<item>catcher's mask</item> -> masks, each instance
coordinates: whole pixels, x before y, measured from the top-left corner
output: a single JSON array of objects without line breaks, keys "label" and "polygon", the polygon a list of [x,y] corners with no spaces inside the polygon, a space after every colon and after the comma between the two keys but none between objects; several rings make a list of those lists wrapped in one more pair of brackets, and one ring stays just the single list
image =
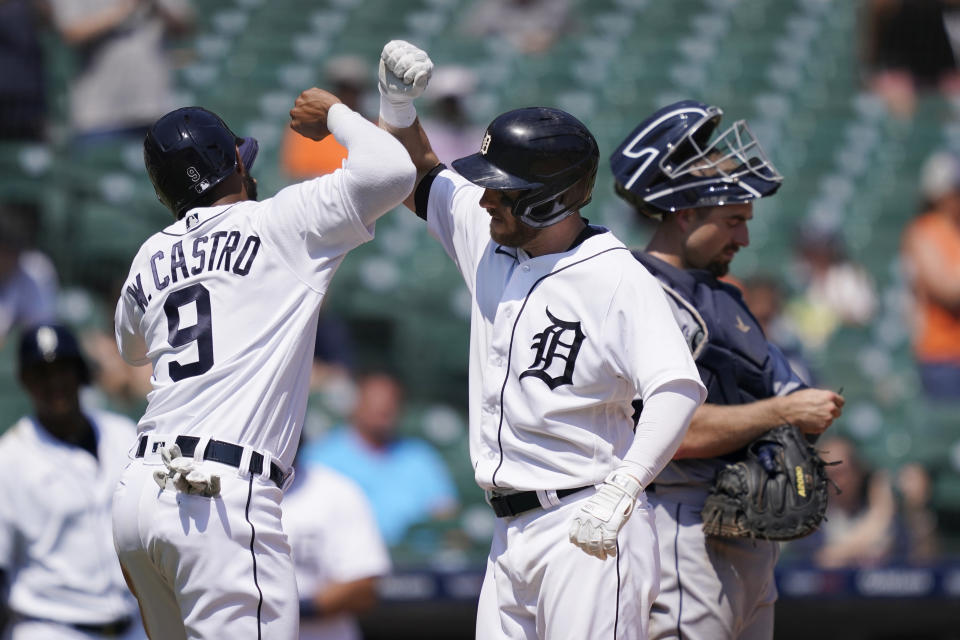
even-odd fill
[{"label": "catcher's mask", "polygon": [[664,107],[642,122],[627,136],[610,157],[616,192],[645,215],[658,219],[664,214],[682,209],[706,207],[747,202],[775,193],[782,182],[782,177],[773,166],[744,120],[738,120],[711,140],[724,114],[720,108],[691,100],[685,100]]}]

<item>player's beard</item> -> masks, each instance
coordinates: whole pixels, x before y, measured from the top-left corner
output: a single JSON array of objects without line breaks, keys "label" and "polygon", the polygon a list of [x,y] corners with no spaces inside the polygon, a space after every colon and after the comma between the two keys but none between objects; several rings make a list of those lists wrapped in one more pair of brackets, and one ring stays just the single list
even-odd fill
[{"label": "player's beard", "polygon": [[732,260],[739,248],[737,245],[729,245],[723,249],[722,257],[709,262],[705,268],[708,271],[716,278],[720,278],[726,275],[729,271]]},{"label": "player's beard", "polygon": [[[521,248],[528,244],[532,239],[536,237],[538,230],[523,223],[508,212],[505,216],[491,217],[490,234],[492,239],[499,244],[506,247]],[[494,229],[495,221],[499,229]]]},{"label": "player's beard", "polygon": [[726,275],[729,271],[730,264],[729,261],[725,262],[721,261],[713,261],[706,266],[706,270],[712,274],[716,278],[720,278]]}]

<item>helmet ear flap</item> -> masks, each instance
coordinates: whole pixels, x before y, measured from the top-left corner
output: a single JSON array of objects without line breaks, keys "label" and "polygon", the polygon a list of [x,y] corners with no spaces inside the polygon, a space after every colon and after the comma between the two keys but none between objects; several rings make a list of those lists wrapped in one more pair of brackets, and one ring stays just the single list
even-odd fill
[{"label": "helmet ear flap", "polygon": [[513,205],[513,215],[530,227],[541,228],[557,223],[590,200],[586,196],[579,202],[570,202],[562,195],[587,176],[592,186],[599,161],[598,147],[592,134],[580,121],[564,111],[543,107],[531,107],[511,111],[500,115],[488,126],[480,152],[454,161],[453,168],[476,185],[501,191],[518,190],[522,192]]}]

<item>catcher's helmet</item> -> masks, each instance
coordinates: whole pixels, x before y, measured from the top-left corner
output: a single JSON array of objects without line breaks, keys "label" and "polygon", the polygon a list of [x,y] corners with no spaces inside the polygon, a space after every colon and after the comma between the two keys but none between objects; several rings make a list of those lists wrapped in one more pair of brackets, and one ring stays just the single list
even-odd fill
[{"label": "catcher's helmet", "polygon": [[237,170],[236,150],[238,146],[246,169],[250,170],[258,150],[258,142],[253,138],[238,138],[217,115],[200,107],[187,107],[175,110],[163,116],[150,127],[144,141],[144,161],[158,198],[179,219],[192,207],[204,204],[204,195]]},{"label": "catcher's helmet", "polygon": [[20,378],[27,370],[40,366],[57,362],[68,361],[74,363],[81,384],[89,384],[91,380],[90,370],[85,359],[73,334],[67,327],[56,324],[39,324],[24,331],[20,339],[18,364]]},{"label": "catcher's helmet", "polygon": [[[499,116],[487,127],[479,153],[453,161],[453,166],[460,174],[475,184],[492,190],[521,190],[525,191],[514,203],[513,214],[528,226],[540,228],[555,224],[589,202],[599,161],[598,146],[593,136],[581,122],[564,111],[541,107],[530,107],[510,111]],[[577,203],[561,203],[561,196],[582,179],[587,181],[583,198]]]},{"label": "catcher's helmet", "polygon": [[773,194],[780,186],[782,177],[770,162],[744,120],[737,121],[710,142],[723,114],[720,108],[691,100],[685,100],[664,107],[639,124],[610,157],[616,192],[645,214],[658,219],[663,213],[689,208],[716,206],[749,201]]}]

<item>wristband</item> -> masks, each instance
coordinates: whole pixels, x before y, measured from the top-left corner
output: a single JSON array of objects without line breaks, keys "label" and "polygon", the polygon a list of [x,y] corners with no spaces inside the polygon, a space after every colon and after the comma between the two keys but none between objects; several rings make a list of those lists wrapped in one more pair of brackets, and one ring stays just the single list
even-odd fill
[{"label": "wristband", "polygon": [[407,98],[403,98],[398,100],[392,100],[381,93],[380,102],[380,117],[387,124],[396,128],[406,128],[411,126],[417,118],[417,113],[413,101]]}]

